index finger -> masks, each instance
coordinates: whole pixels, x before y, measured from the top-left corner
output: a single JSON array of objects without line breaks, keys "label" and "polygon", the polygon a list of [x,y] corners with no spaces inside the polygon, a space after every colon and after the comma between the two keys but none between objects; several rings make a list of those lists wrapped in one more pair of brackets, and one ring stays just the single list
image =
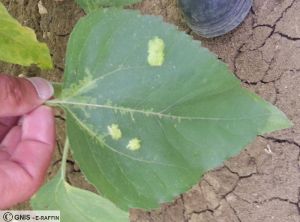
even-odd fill
[{"label": "index finger", "polygon": [[22,202],[30,198],[38,189],[42,184],[51,161],[51,157],[54,149],[55,134],[54,125],[54,117],[51,109],[42,105],[41,107],[24,116],[21,140],[8,160],[0,162],[0,194],[1,198],[0,205],[0,209],[7,208],[17,203]]},{"label": "index finger", "polygon": [[34,179],[38,179],[43,176],[47,169],[50,163],[54,147],[55,141],[55,132],[53,112],[50,108],[45,106],[41,106],[32,112],[24,116],[22,127],[22,132],[21,141],[11,157],[12,160],[20,163],[23,167]]}]

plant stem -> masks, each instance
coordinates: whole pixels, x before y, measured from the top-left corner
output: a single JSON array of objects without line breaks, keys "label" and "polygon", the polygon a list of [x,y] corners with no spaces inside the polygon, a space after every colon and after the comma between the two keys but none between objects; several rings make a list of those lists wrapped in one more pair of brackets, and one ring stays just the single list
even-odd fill
[{"label": "plant stem", "polygon": [[60,104],[56,103],[56,99],[52,99],[54,100],[49,100],[45,102],[45,105],[52,107],[60,107]]},{"label": "plant stem", "polygon": [[68,153],[70,145],[69,143],[69,139],[67,138],[66,138],[64,147],[62,159],[61,170],[61,178],[64,179],[65,179],[66,175],[66,168]]}]

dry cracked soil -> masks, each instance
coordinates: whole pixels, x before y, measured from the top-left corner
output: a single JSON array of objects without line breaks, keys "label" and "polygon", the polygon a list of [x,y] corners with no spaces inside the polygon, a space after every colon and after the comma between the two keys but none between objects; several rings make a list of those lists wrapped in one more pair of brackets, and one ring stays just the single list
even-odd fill
[{"label": "dry cracked soil", "polygon": [[[300,222],[300,86],[300,0],[255,0],[250,13],[242,25],[232,32],[222,37],[211,39],[206,39],[196,36],[186,25],[177,7],[176,0],[145,0],[132,7],[140,9],[144,13],[164,16],[165,21],[178,25],[180,29],[191,35],[212,51],[222,60],[228,64],[245,87],[255,92],[284,111],[294,124],[293,128],[258,137],[254,142],[238,155],[225,162],[221,167],[206,173],[202,180],[190,190],[176,199],[173,203],[162,205],[160,209],[149,212],[144,212],[140,210],[131,210],[131,222]],[[26,68],[0,63],[1,72],[37,76],[41,76],[53,81],[61,81],[64,69],[64,59],[66,44],[72,29],[77,20],[85,14],[75,4],[73,0],[45,0],[41,2],[44,8],[38,7],[39,0],[1,0],[8,8],[10,12],[23,24],[31,27],[36,31],[39,39],[46,42],[50,48],[55,65],[55,69],[51,71],[42,71],[34,67]],[[61,156],[61,148],[64,137],[64,116],[60,111],[56,111],[57,131],[57,149],[49,173],[49,178],[53,176],[60,164]],[[95,189],[86,183],[77,165],[70,156],[68,163],[68,179],[71,184],[93,190]],[[30,209],[29,203],[22,203],[13,209]]]}]

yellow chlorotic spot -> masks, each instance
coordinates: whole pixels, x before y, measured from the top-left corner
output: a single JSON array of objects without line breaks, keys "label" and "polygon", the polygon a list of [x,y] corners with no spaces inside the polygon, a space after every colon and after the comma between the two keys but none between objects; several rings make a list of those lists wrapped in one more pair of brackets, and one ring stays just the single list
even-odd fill
[{"label": "yellow chlorotic spot", "polygon": [[128,144],[127,147],[129,150],[135,151],[140,149],[141,147],[141,140],[137,139],[139,138],[133,138],[135,139],[131,139]]},{"label": "yellow chlorotic spot", "polygon": [[164,60],[164,53],[165,45],[164,41],[160,38],[156,36],[148,42],[148,62],[150,66],[160,66],[163,64]]},{"label": "yellow chlorotic spot", "polygon": [[113,138],[111,139],[117,140],[121,139],[122,135],[122,133],[118,125],[117,124],[113,124],[107,127],[109,135]]}]

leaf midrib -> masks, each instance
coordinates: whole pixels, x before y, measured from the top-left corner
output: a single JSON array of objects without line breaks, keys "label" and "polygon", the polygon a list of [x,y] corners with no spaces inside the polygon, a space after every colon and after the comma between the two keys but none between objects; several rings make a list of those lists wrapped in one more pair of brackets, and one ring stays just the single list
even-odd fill
[{"label": "leaf midrib", "polygon": [[139,113],[145,115],[146,117],[151,116],[155,116],[161,118],[166,118],[179,121],[184,120],[201,120],[220,121],[227,121],[246,120],[253,119],[261,117],[264,117],[269,115],[269,113],[266,113],[259,115],[250,116],[233,118],[213,117],[195,117],[181,116],[169,114],[163,114],[165,113],[151,111],[135,109],[131,108],[116,106],[101,104],[86,103],[82,102],[71,101],[60,99],[55,99],[57,100],[52,100],[47,102],[48,105],[53,105],[62,106],[69,109],[70,106],[89,107],[89,108],[110,109],[110,110],[128,113],[134,114],[132,113]]}]

